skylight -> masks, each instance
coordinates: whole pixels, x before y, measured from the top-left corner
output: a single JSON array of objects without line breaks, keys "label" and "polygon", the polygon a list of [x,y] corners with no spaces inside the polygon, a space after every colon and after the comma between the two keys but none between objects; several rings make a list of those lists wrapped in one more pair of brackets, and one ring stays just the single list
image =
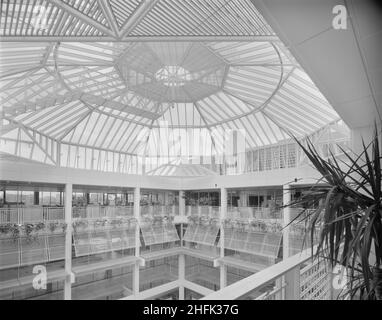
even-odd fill
[{"label": "skylight", "polygon": [[187,81],[191,81],[192,80],[192,76],[189,71],[180,66],[166,66],[158,70],[155,74],[155,78],[159,81],[163,82],[164,85],[171,87],[175,86],[176,87],[180,86],[184,86]]}]

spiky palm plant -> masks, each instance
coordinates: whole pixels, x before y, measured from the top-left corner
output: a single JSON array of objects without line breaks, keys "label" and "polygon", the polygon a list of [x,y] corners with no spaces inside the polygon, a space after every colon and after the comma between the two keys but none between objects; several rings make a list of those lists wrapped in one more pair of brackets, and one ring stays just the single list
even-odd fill
[{"label": "spiky palm plant", "polygon": [[294,220],[304,220],[309,221],[307,231],[313,247],[314,237],[318,230],[319,236],[315,258],[324,257],[332,267],[339,265],[345,267],[348,274],[345,295],[351,299],[375,299],[382,300],[382,218],[381,195],[381,157],[377,129],[371,143],[366,146],[363,142],[363,149],[360,155],[355,155],[341,148],[345,157],[345,161],[337,159],[331,152],[329,159],[323,158],[309,140],[306,147],[296,139],[295,139],[313,165],[323,177],[303,197],[288,204],[293,206],[316,207],[316,210],[308,211],[302,211]]}]

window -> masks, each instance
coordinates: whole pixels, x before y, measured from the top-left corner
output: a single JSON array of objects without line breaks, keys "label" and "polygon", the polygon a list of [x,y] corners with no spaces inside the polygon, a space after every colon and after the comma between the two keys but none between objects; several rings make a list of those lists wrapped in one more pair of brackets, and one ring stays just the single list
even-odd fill
[{"label": "window", "polygon": [[[48,206],[58,206],[63,204],[63,197],[61,192],[49,192],[43,191],[45,192],[39,192],[39,205]],[[33,194],[31,195],[32,199],[32,204],[34,195]]]},{"label": "window", "polygon": [[60,192],[51,192],[50,195],[50,204],[51,206],[62,205],[62,197]]},{"label": "window", "polygon": [[34,192],[32,191],[21,191],[21,201],[24,205],[29,206],[34,204]]},{"label": "window", "polygon": [[107,197],[107,204],[111,206],[114,206],[116,203],[116,195],[114,194],[108,194]]},{"label": "window", "polygon": [[101,193],[89,193],[89,204],[98,205],[102,205],[103,203],[103,194]]},{"label": "window", "polygon": [[18,195],[17,191],[15,191],[7,190],[6,193],[6,202],[9,203],[17,203],[18,201]]},{"label": "window", "polygon": [[74,193],[73,192],[72,197],[73,206],[82,206],[86,205],[86,198],[84,193]]}]

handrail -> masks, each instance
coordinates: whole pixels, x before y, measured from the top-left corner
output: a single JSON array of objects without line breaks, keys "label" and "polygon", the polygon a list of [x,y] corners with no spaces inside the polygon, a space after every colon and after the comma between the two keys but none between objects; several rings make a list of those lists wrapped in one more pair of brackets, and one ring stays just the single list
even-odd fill
[{"label": "handrail", "polygon": [[[312,258],[312,251],[310,247],[300,253],[286,259],[239,281],[222,289],[202,298],[202,300],[232,300],[239,299],[247,294],[284,275],[293,269],[306,262]],[[314,252],[317,250],[314,247]]]}]

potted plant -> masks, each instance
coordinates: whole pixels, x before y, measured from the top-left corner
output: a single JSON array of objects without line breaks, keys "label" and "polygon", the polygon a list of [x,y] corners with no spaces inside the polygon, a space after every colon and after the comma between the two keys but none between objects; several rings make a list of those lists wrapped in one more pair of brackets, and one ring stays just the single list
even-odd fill
[{"label": "potted plant", "polygon": [[197,216],[188,216],[187,219],[191,222],[189,223],[196,224],[199,219]]},{"label": "potted plant", "polygon": [[223,223],[224,223],[224,228],[233,228],[233,225],[234,223],[232,219],[225,219]]},{"label": "potted plant", "polygon": [[318,170],[322,177],[304,196],[288,204],[289,207],[297,205],[304,208],[315,207],[315,210],[303,210],[291,223],[304,220],[309,222],[306,231],[310,236],[313,249],[313,240],[317,231],[319,235],[315,258],[324,257],[333,268],[338,264],[346,268],[348,278],[345,294],[351,299],[373,299],[382,300],[382,236],[381,175],[381,159],[379,139],[376,129],[374,137],[367,147],[363,142],[363,149],[360,155],[351,154],[339,146],[342,151],[346,161],[338,160],[331,152],[329,159],[323,158],[309,140],[306,146],[295,139],[314,167]]},{"label": "potted plant", "polygon": [[93,225],[94,229],[101,230],[105,229],[105,228],[108,224],[108,220],[104,218],[100,218],[100,219],[95,220]]},{"label": "potted plant", "polygon": [[27,242],[30,243],[38,240],[38,236],[44,233],[45,231],[45,223],[43,222],[40,222],[36,223],[25,223],[25,224],[21,226],[21,231],[22,229],[23,234],[26,238]]},{"label": "potted plant", "polygon": [[61,221],[50,221],[47,227],[49,229],[50,233],[55,234],[65,233],[66,229],[66,223]]},{"label": "potted plant", "polygon": [[15,225],[8,223],[4,223],[6,224],[0,224],[0,238],[11,238],[13,234],[13,226]]},{"label": "potted plant", "polygon": [[74,232],[79,232],[86,231],[88,228],[88,222],[87,220],[79,219],[77,220],[75,220],[72,224]]}]

